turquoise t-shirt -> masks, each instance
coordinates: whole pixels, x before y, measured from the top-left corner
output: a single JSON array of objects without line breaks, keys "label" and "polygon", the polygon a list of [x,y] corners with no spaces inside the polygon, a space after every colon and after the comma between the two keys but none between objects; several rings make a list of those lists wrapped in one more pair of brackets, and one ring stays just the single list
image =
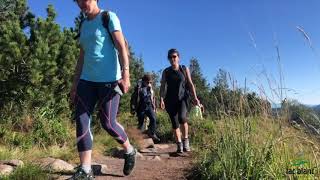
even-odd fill
[{"label": "turquoise t-shirt", "polygon": [[[121,73],[119,60],[117,55],[118,53],[109,34],[108,35],[107,29],[103,26],[102,21],[102,10],[94,19],[90,20],[85,20],[82,24],[80,31],[81,32],[80,39],[80,44],[84,51],[84,62],[82,72],[80,78],[81,79],[94,82],[112,82],[121,79]],[[120,22],[118,18],[115,13],[109,11],[110,19],[109,24],[109,28],[110,32],[121,31],[121,27]]]}]

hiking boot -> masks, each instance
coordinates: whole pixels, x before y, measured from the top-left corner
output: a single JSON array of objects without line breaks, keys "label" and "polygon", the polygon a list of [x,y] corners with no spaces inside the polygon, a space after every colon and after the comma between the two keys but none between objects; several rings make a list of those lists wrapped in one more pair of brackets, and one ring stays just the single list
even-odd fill
[{"label": "hiking boot", "polygon": [[151,139],[155,142],[153,143],[160,143],[161,140],[160,139],[155,133],[152,133],[148,132],[148,137],[153,138]]},{"label": "hiking boot", "polygon": [[183,151],[187,152],[191,151],[190,144],[189,145],[189,140],[190,139],[186,138],[185,139],[184,138],[182,142],[183,144]]},{"label": "hiking boot", "polygon": [[182,142],[177,142],[177,151],[175,152],[179,153],[183,153],[183,146]]},{"label": "hiking boot", "polygon": [[92,180],[96,179],[94,177],[93,171],[91,169],[89,173],[87,173],[80,167],[78,167],[76,171],[71,178],[68,179],[71,180]]},{"label": "hiking boot", "polygon": [[129,154],[124,154],[124,161],[125,159],[123,171],[124,175],[128,176],[129,175],[130,175],[134,168],[136,159],[136,149],[135,149]]}]

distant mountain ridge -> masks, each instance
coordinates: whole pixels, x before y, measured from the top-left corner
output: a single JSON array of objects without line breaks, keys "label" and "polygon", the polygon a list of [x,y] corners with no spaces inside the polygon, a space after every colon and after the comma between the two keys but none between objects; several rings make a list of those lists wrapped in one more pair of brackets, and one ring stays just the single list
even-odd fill
[{"label": "distant mountain ridge", "polygon": [[320,105],[316,105],[312,107],[315,111],[320,111]]}]

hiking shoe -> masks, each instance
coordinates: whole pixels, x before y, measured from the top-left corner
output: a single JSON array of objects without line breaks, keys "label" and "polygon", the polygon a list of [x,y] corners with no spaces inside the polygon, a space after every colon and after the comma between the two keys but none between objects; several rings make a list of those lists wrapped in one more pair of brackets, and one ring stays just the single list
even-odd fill
[{"label": "hiking shoe", "polygon": [[123,171],[124,175],[128,176],[129,175],[130,175],[134,168],[136,159],[136,149],[135,149],[129,154],[124,154],[124,161],[125,159]]},{"label": "hiking shoe", "polygon": [[161,140],[160,139],[155,133],[152,133],[148,132],[148,137],[149,135],[150,139],[151,137],[155,144],[156,143],[160,143]]},{"label": "hiking shoe", "polygon": [[94,177],[93,171],[91,169],[89,173],[87,173],[80,167],[78,167],[75,173],[71,178],[68,179],[71,180],[92,180],[96,179]]},{"label": "hiking shoe", "polygon": [[190,144],[189,145],[189,140],[190,139],[186,138],[185,139],[184,138],[182,142],[183,144],[183,151],[187,152],[191,151]]},{"label": "hiking shoe", "polygon": [[177,151],[175,152],[179,153],[183,153],[183,146],[182,142],[177,142]]}]

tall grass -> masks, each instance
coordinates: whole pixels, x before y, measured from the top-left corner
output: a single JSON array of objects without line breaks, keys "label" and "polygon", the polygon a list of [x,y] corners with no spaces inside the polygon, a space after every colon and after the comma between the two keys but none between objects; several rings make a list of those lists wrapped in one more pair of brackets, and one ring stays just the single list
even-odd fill
[{"label": "tall grass", "polygon": [[[192,144],[197,145],[198,159],[194,174],[190,175],[191,179],[274,179],[293,178],[298,176],[288,174],[287,170],[297,168],[291,164],[300,159],[309,162],[298,168],[313,169],[315,174],[300,175],[300,177],[307,178],[314,178],[320,176],[318,170],[313,168],[319,167],[320,150],[319,152],[319,143],[311,139],[305,134],[288,126],[281,130],[279,123],[270,119],[248,118],[241,118],[239,119],[226,119],[213,122],[212,128],[209,133],[206,127],[212,121],[208,120],[204,120],[204,122],[193,122],[197,129],[192,136],[192,140],[198,142]],[[201,135],[203,138],[199,138]]]}]

